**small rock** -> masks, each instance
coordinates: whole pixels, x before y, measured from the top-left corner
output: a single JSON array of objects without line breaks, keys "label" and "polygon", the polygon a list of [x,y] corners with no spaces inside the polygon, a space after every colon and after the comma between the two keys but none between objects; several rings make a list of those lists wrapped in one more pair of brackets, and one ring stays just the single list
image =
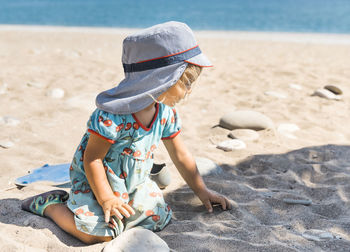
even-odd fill
[{"label": "small rock", "polygon": [[233,130],[227,135],[231,138],[235,139],[239,139],[243,141],[253,141],[258,139],[259,138],[259,134],[255,130],[247,129],[235,129],[237,130]]},{"label": "small rock", "polygon": [[0,140],[0,147],[8,149],[9,148],[13,147],[14,145],[14,143],[10,141],[2,140]]},{"label": "small rock", "polygon": [[23,222],[24,227],[25,226],[29,226],[30,224],[30,219],[25,219]]},{"label": "small rock", "polygon": [[282,200],[284,201],[282,202],[289,204],[294,204],[307,205],[307,206],[312,204],[312,201],[307,199],[303,200],[304,199],[294,199],[286,198]]},{"label": "small rock", "polygon": [[48,96],[52,98],[59,99],[63,98],[65,93],[63,89],[59,88],[55,88],[53,89],[52,89],[47,92],[47,96]]},{"label": "small rock", "polygon": [[330,240],[334,238],[334,235],[331,233],[326,231],[314,229],[311,229],[306,231],[301,235],[305,238],[309,240],[316,241],[321,241]]},{"label": "small rock", "polygon": [[107,243],[102,252],[132,252],[136,251],[141,252],[146,252],[150,251],[155,252],[165,252],[170,250],[166,242],[153,232],[149,230],[142,228],[133,228],[123,232],[113,240]]},{"label": "small rock", "polygon": [[263,94],[270,96],[283,99],[287,98],[287,94],[286,96],[285,94],[274,91],[267,91]]},{"label": "small rock", "polygon": [[3,116],[5,117],[0,117],[0,125],[3,124],[10,126],[17,126],[20,122],[20,120],[14,117],[8,116]]},{"label": "small rock", "polygon": [[237,139],[230,139],[232,140],[227,140],[220,143],[217,146],[218,149],[221,149],[225,151],[229,151],[245,149],[246,148],[246,144],[241,140]]},{"label": "small rock", "polygon": [[324,89],[328,90],[337,95],[339,95],[343,94],[342,90],[336,86],[332,85],[328,85],[324,86]]},{"label": "small rock", "polygon": [[199,172],[202,176],[210,174],[218,174],[222,172],[222,171],[221,167],[216,164],[216,163],[209,159],[201,157],[196,157],[195,160],[197,167],[197,168]]},{"label": "small rock", "polygon": [[299,126],[295,124],[288,123],[284,123],[279,125],[277,130],[280,131],[294,132],[300,130]]},{"label": "small rock", "polygon": [[328,99],[333,100],[340,100],[341,98],[341,96],[339,95],[337,95],[330,91],[326,89],[318,89],[311,95],[313,96],[317,96]]},{"label": "small rock", "polygon": [[296,90],[301,90],[302,88],[303,87],[297,84],[292,83],[288,85],[290,86],[289,87]]},{"label": "small rock", "polygon": [[8,84],[6,83],[2,83],[0,86],[0,94],[5,94],[7,92]]},{"label": "small rock", "polygon": [[274,124],[270,118],[261,113],[254,111],[244,110],[240,110],[242,111],[234,111],[227,114],[220,118],[220,120],[219,125],[224,128],[226,128],[230,130],[239,129],[247,129],[260,130],[274,127]]},{"label": "small rock", "polygon": [[287,132],[283,132],[282,135],[288,138],[293,139],[297,139],[297,137],[291,133]]},{"label": "small rock", "polygon": [[42,83],[38,82],[29,82],[28,81],[27,86],[31,87],[40,88],[44,88],[46,85]]}]

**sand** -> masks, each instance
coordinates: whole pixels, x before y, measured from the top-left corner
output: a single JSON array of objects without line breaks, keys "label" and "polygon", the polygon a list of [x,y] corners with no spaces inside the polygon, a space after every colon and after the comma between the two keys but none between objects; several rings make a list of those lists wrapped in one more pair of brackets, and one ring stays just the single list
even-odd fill
[{"label": "sand", "polygon": [[[222,173],[204,176],[207,186],[228,196],[234,204],[232,211],[222,211],[218,208],[209,215],[178,174],[163,146],[159,148],[156,157],[156,162],[166,162],[172,171],[173,182],[165,191],[165,198],[174,210],[174,217],[170,225],[157,234],[175,251],[347,251],[350,245],[350,164],[349,129],[350,67],[350,36],[344,35],[220,32],[196,32],[201,47],[216,67],[204,71],[189,98],[177,106],[183,122],[183,130],[181,135],[194,156],[208,158],[221,165]],[[0,31],[0,91],[0,117],[11,118],[13,123],[0,123],[0,143],[6,141],[12,143],[11,148],[0,148],[0,251],[100,251],[106,244],[87,246],[66,234],[49,220],[20,210],[21,200],[54,187],[46,183],[36,184],[21,189],[14,187],[14,179],[45,163],[56,164],[71,161],[72,155],[84,132],[87,119],[94,108],[94,98],[98,92],[114,86],[124,77],[121,62],[122,40],[131,31],[126,29],[102,29],[82,28],[1,26]],[[225,152],[216,148],[216,143],[227,139],[229,131],[216,126],[221,116],[231,111],[244,109],[260,112],[272,119],[276,126],[286,123],[297,125],[300,129],[289,135],[279,133],[273,130],[261,130],[258,140],[247,142],[247,149]],[[329,100],[311,95],[315,90],[329,84],[336,85],[344,91],[341,101]],[[289,205],[282,201],[286,198],[312,200],[312,205]],[[54,87],[64,90],[64,98],[54,98],[48,95]],[[270,90],[282,94],[284,98],[266,95]],[[300,90],[293,88],[289,84],[297,84]]]}]

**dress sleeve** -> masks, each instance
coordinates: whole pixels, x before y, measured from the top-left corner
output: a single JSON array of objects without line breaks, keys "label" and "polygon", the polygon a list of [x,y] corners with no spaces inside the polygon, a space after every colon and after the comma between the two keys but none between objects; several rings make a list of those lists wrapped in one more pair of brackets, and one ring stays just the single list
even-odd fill
[{"label": "dress sleeve", "polygon": [[104,139],[113,144],[115,143],[115,142],[118,138],[120,134],[119,133],[120,129],[123,127],[122,122],[118,115],[113,114],[97,109],[96,109],[91,116],[90,119],[87,124],[89,133],[92,134],[96,135]]},{"label": "dress sleeve", "polygon": [[163,130],[162,136],[161,140],[171,139],[175,137],[180,133],[181,129],[181,121],[177,112],[175,108],[173,108],[167,107],[163,116],[161,120],[161,124],[164,124],[165,126]]}]

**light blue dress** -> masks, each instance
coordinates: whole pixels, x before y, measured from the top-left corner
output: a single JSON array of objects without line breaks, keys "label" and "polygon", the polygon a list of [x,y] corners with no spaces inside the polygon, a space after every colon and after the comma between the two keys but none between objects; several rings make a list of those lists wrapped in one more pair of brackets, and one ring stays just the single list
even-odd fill
[{"label": "light blue dress", "polygon": [[[172,212],[170,208],[164,201],[162,193],[156,183],[150,179],[149,175],[153,164],[153,153],[162,139],[169,139],[175,137],[180,131],[180,119],[174,109],[160,103],[156,105],[156,112],[149,129],[140,123],[134,114],[122,115],[113,114],[97,109],[93,113],[87,124],[88,129],[75,153],[70,169],[70,175],[72,186],[67,206],[73,212],[77,229],[86,233],[97,236],[111,236],[115,237],[123,231],[136,226],[140,226],[155,231],[163,229],[171,219]],[[91,189],[85,174],[83,163],[84,150],[85,150],[90,134],[94,134],[113,144],[103,161],[107,177],[114,194],[134,209],[137,214],[122,220],[115,218],[118,224],[115,228],[111,228],[104,221],[104,214]]]}]

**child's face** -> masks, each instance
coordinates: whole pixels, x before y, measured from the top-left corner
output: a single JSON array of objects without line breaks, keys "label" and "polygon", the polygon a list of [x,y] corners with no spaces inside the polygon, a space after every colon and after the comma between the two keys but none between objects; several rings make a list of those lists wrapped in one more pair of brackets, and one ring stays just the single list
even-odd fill
[{"label": "child's face", "polygon": [[176,102],[177,103],[186,96],[186,94],[190,93],[191,91],[191,89],[187,89],[184,84],[177,83],[165,92],[159,96],[158,100],[162,102],[162,103],[171,107],[175,106]]}]

